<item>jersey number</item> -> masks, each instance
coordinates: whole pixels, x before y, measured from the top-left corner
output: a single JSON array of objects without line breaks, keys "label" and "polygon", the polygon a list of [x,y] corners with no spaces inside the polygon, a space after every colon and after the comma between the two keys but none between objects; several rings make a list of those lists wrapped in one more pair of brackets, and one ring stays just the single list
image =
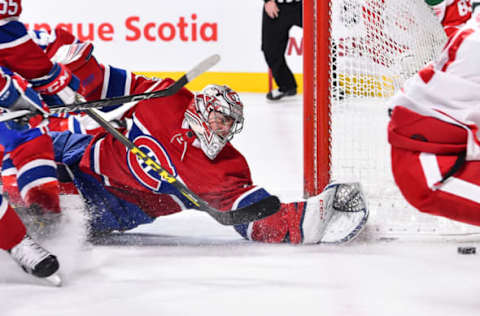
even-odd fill
[{"label": "jersey number", "polygon": [[5,14],[13,16],[17,14],[18,12],[19,7],[17,2],[16,1],[18,0],[0,0],[0,13],[1,15],[5,15]]},{"label": "jersey number", "polygon": [[460,16],[464,16],[471,12],[471,6],[470,1],[466,0],[459,0],[457,4],[458,11]]}]

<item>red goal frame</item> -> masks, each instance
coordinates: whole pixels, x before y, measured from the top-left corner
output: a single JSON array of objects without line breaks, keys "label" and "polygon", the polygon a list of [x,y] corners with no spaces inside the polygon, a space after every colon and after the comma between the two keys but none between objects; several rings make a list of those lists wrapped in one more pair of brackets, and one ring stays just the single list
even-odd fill
[{"label": "red goal frame", "polygon": [[330,137],[330,23],[330,0],[303,0],[303,41],[304,49],[303,62],[304,84],[303,107],[304,173],[304,195],[307,197],[319,194],[330,180],[330,172],[331,158],[329,141]]}]

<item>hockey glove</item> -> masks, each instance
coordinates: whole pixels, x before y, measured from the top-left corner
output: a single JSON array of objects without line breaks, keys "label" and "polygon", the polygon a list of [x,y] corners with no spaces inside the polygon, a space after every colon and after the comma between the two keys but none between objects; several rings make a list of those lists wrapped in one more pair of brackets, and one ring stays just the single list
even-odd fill
[{"label": "hockey glove", "polygon": [[77,43],[68,45],[64,45],[59,48],[55,54],[51,59],[52,62],[60,63],[68,67],[72,71],[74,72],[85,65],[89,61],[92,56],[93,48],[94,50],[93,44],[89,42],[83,43]]},{"label": "hockey glove", "polygon": [[2,107],[11,110],[30,110],[33,112],[48,113],[48,111],[37,92],[33,90],[25,79],[13,73],[6,68],[2,67],[2,76],[5,83],[3,87],[0,91],[0,107]]},{"label": "hockey glove", "polygon": [[85,97],[89,97],[93,93],[103,86],[104,74],[103,69],[92,54],[94,48],[92,43],[87,42],[85,43],[79,43],[64,45],[59,48],[51,59],[52,62],[60,63],[64,65],[82,80],[81,85],[78,92]]},{"label": "hockey glove", "polygon": [[79,103],[84,98],[77,92],[80,87],[80,80],[66,67],[59,63],[54,63],[54,65],[49,73],[45,76],[30,80],[31,83],[34,89],[41,94],[44,101],[50,106],[55,105]]},{"label": "hockey glove", "polygon": [[37,114],[48,114],[48,109],[36,91],[33,90],[25,79],[13,73],[6,68],[2,68],[3,73],[0,80],[4,82],[4,87],[0,90],[0,107],[2,107],[12,111],[19,110],[30,110],[33,114],[11,121],[5,122],[5,126],[11,129],[20,130],[29,129],[28,125],[29,119]]}]

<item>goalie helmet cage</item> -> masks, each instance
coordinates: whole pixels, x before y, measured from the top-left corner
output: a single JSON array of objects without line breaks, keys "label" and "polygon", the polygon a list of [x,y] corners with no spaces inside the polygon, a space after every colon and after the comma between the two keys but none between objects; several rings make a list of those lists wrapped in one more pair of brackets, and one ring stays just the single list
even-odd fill
[{"label": "goalie helmet cage", "polygon": [[357,181],[361,183],[366,195],[370,212],[368,231],[384,235],[394,234],[408,236],[455,236],[480,233],[480,229],[474,226],[458,223],[442,218],[420,213],[407,204],[396,187],[390,169],[390,155],[387,140],[388,109],[387,100],[401,86],[403,82],[436,57],[447,40],[440,24],[430,8],[423,1],[415,0],[303,0],[304,26],[304,193],[306,197],[320,193],[326,184],[332,181]]}]

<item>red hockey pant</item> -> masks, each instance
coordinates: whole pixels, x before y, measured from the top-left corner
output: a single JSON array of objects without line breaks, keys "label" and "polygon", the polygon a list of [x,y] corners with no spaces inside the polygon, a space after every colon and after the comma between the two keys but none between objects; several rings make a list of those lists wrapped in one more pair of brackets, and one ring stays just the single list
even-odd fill
[{"label": "red hockey pant", "polygon": [[457,155],[440,155],[410,151],[392,147],[392,170],[396,183],[406,200],[419,211],[448,218],[462,222],[480,226],[480,161],[467,161],[456,173],[441,184],[438,183],[456,161]]}]

